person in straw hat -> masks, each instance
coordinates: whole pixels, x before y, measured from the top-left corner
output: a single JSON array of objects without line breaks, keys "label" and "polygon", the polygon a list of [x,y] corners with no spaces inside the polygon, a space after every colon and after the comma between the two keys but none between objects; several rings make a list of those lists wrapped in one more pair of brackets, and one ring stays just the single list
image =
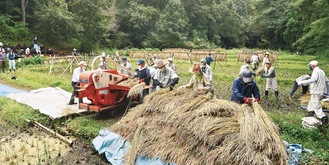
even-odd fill
[{"label": "person in straw hat", "polygon": [[275,91],[275,95],[277,99],[278,97],[278,84],[276,79],[275,68],[273,67],[272,66],[270,61],[268,61],[266,62],[266,66],[265,73],[260,77],[265,78],[266,78],[266,83],[265,96],[265,100],[267,100],[268,99],[269,89],[273,89]]},{"label": "person in straw hat", "polygon": [[209,91],[213,93],[212,88],[211,82],[210,81],[207,75],[205,74],[201,71],[201,67],[199,63],[194,63],[190,69],[189,70],[193,75],[190,80],[189,83],[178,88],[180,89],[189,88],[193,88],[195,92],[199,93],[200,94],[205,94],[209,92]]},{"label": "person in straw hat", "polygon": [[172,69],[172,70],[176,72],[177,68],[176,67],[173,63],[173,58],[169,58],[167,59],[168,63],[168,67]]},{"label": "person in straw hat", "polygon": [[322,107],[321,103],[322,95],[327,92],[327,83],[327,79],[326,75],[324,71],[318,67],[318,62],[316,61],[311,61],[308,65],[310,69],[312,72],[311,78],[307,80],[305,80],[298,82],[298,85],[306,85],[310,84],[310,91],[311,97],[307,108],[309,115],[313,115],[315,114],[322,122],[322,124],[328,124],[328,118],[326,114],[322,111]]},{"label": "person in straw hat", "polygon": [[206,62],[206,59],[204,58],[200,60],[201,66],[201,71],[207,75],[211,83],[212,83],[212,79],[213,75],[212,70],[210,66],[210,64],[209,66]]},{"label": "person in straw hat", "polygon": [[[85,71],[87,64],[85,61],[82,61],[78,63],[79,67],[76,68],[73,73],[72,78],[72,82],[71,84],[73,88],[73,92],[70,99],[69,103],[68,103],[69,105],[76,104],[75,101],[74,103],[75,98],[78,94],[77,90],[80,88],[75,86],[77,85],[79,81],[79,77],[82,72],[86,72]],[[83,102],[82,98],[79,98],[79,103],[82,103]]]},{"label": "person in straw hat", "polygon": [[260,101],[260,98],[259,89],[256,83],[256,82],[253,81],[252,76],[252,72],[249,70],[243,70],[240,76],[241,77],[236,78],[233,83],[232,90],[233,90],[231,98],[232,101],[242,104],[245,103],[249,105],[251,105],[251,99],[252,95],[254,97],[256,101]]},{"label": "person in straw hat", "polygon": [[156,61],[156,65],[157,69],[153,78],[153,90],[155,90],[161,88],[170,88],[170,90],[173,90],[174,86],[178,83],[179,79],[178,75],[170,68],[165,65],[164,61],[159,59],[159,60]]}]

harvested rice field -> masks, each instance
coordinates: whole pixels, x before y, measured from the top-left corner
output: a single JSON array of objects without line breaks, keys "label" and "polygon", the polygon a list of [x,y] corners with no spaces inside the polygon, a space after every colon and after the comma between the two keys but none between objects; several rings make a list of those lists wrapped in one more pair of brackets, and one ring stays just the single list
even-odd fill
[{"label": "harvested rice field", "polygon": [[[306,153],[299,164],[329,164],[329,128],[322,128],[311,130],[303,128],[300,120],[306,115],[306,111],[301,109],[300,105],[307,105],[308,98],[301,98],[301,89],[297,90],[292,99],[288,97],[293,85],[294,80],[301,75],[311,73],[306,65],[309,61],[317,59],[322,69],[329,75],[329,64],[327,59],[320,59],[314,56],[301,56],[283,52],[276,52],[276,59],[272,66],[276,68],[276,74],[279,87],[279,98],[274,97],[274,91],[270,90],[268,101],[263,99],[266,80],[258,76],[262,74],[261,68],[255,72],[257,76],[254,79],[260,89],[261,102],[252,106],[238,105],[229,101],[231,96],[233,80],[238,76],[240,68],[244,63],[237,60],[237,56],[243,50],[219,50],[226,54],[227,60],[214,62],[211,65],[213,72],[213,83],[215,98],[195,95],[189,91],[161,91],[149,95],[143,104],[131,108],[125,116],[113,119],[103,114],[70,117],[54,122],[34,114],[25,114],[27,108],[0,97],[0,110],[2,121],[7,127],[16,131],[15,135],[27,136],[32,133],[31,138],[37,135],[42,135],[54,143],[47,143],[45,139],[36,138],[41,142],[40,155],[47,155],[43,157],[34,155],[33,163],[40,161],[63,164],[109,164],[104,156],[97,153],[91,145],[91,141],[102,128],[108,128],[119,134],[132,143],[134,147],[124,159],[130,165],[136,157],[136,152],[153,157],[158,157],[168,162],[175,162],[179,164],[240,164],[286,164],[286,154],[282,145],[282,140],[295,144],[300,144],[304,147],[313,150],[314,154]],[[49,66],[45,65],[29,66],[17,71],[18,81],[9,81],[8,75],[0,74],[0,78],[6,83],[31,89],[35,89],[50,86],[60,87],[67,91],[72,91],[70,83],[71,74],[54,73],[48,76]],[[13,114],[9,115],[8,110],[13,111],[17,106],[25,110],[21,116],[43,121],[49,127],[65,127],[77,140],[72,147],[66,147],[65,143],[57,142],[62,147],[54,147],[44,151],[44,146],[52,145],[58,140],[49,137],[40,130],[29,127],[21,127],[22,124],[16,123],[19,118],[14,120]],[[179,78],[179,82],[175,88],[188,83],[191,75],[188,71],[192,61],[188,59],[177,59],[173,57]],[[8,137],[16,142],[21,140],[9,133],[0,132],[2,144],[9,146]],[[7,162],[25,164],[22,159],[13,159],[12,151],[8,151],[7,158],[11,157]],[[128,58],[135,70],[138,58]],[[131,87],[136,84],[136,79],[124,83]],[[137,85],[132,96],[141,92],[141,88]],[[66,66],[66,62],[57,67]],[[6,157],[1,157],[2,161],[6,161]],[[40,79],[41,78],[45,81],[34,81]],[[30,143],[34,140],[26,140]],[[15,145],[19,149],[21,145]],[[52,69],[56,71],[56,66]]]}]

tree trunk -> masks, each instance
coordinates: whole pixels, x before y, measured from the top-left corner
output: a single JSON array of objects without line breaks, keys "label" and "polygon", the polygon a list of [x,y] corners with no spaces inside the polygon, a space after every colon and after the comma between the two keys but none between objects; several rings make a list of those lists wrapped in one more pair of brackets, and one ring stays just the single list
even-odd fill
[{"label": "tree trunk", "polygon": [[25,0],[21,0],[21,4],[22,14],[22,20],[25,24],[26,22],[26,15],[25,11],[26,5],[25,4]]}]

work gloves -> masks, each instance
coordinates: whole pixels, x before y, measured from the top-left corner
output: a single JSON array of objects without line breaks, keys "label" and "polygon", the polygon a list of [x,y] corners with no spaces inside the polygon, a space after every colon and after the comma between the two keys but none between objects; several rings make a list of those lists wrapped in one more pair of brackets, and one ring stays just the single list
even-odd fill
[{"label": "work gloves", "polygon": [[247,105],[251,105],[251,99],[248,97],[244,97],[243,101],[244,99],[244,101]]},{"label": "work gloves", "polygon": [[[252,104],[251,100],[252,99],[248,97],[244,97],[243,101],[244,99],[244,101],[247,105],[251,105]],[[260,102],[260,99],[259,98],[255,98],[256,103],[257,102]]]}]

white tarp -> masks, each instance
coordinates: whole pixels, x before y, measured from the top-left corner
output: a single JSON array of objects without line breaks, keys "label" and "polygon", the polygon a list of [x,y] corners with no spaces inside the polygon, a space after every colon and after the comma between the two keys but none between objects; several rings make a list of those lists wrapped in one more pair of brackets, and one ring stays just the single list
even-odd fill
[{"label": "white tarp", "polygon": [[[34,109],[39,110],[41,114],[42,113],[47,115],[54,119],[69,115],[71,114],[85,112],[86,110],[78,108],[78,104],[70,105],[68,105],[71,95],[72,94],[60,88],[46,87],[48,88],[42,88],[23,93],[8,94],[7,97],[16,100],[16,101],[27,105],[33,108]],[[84,100],[84,103],[87,103],[91,101],[88,101]]]}]

